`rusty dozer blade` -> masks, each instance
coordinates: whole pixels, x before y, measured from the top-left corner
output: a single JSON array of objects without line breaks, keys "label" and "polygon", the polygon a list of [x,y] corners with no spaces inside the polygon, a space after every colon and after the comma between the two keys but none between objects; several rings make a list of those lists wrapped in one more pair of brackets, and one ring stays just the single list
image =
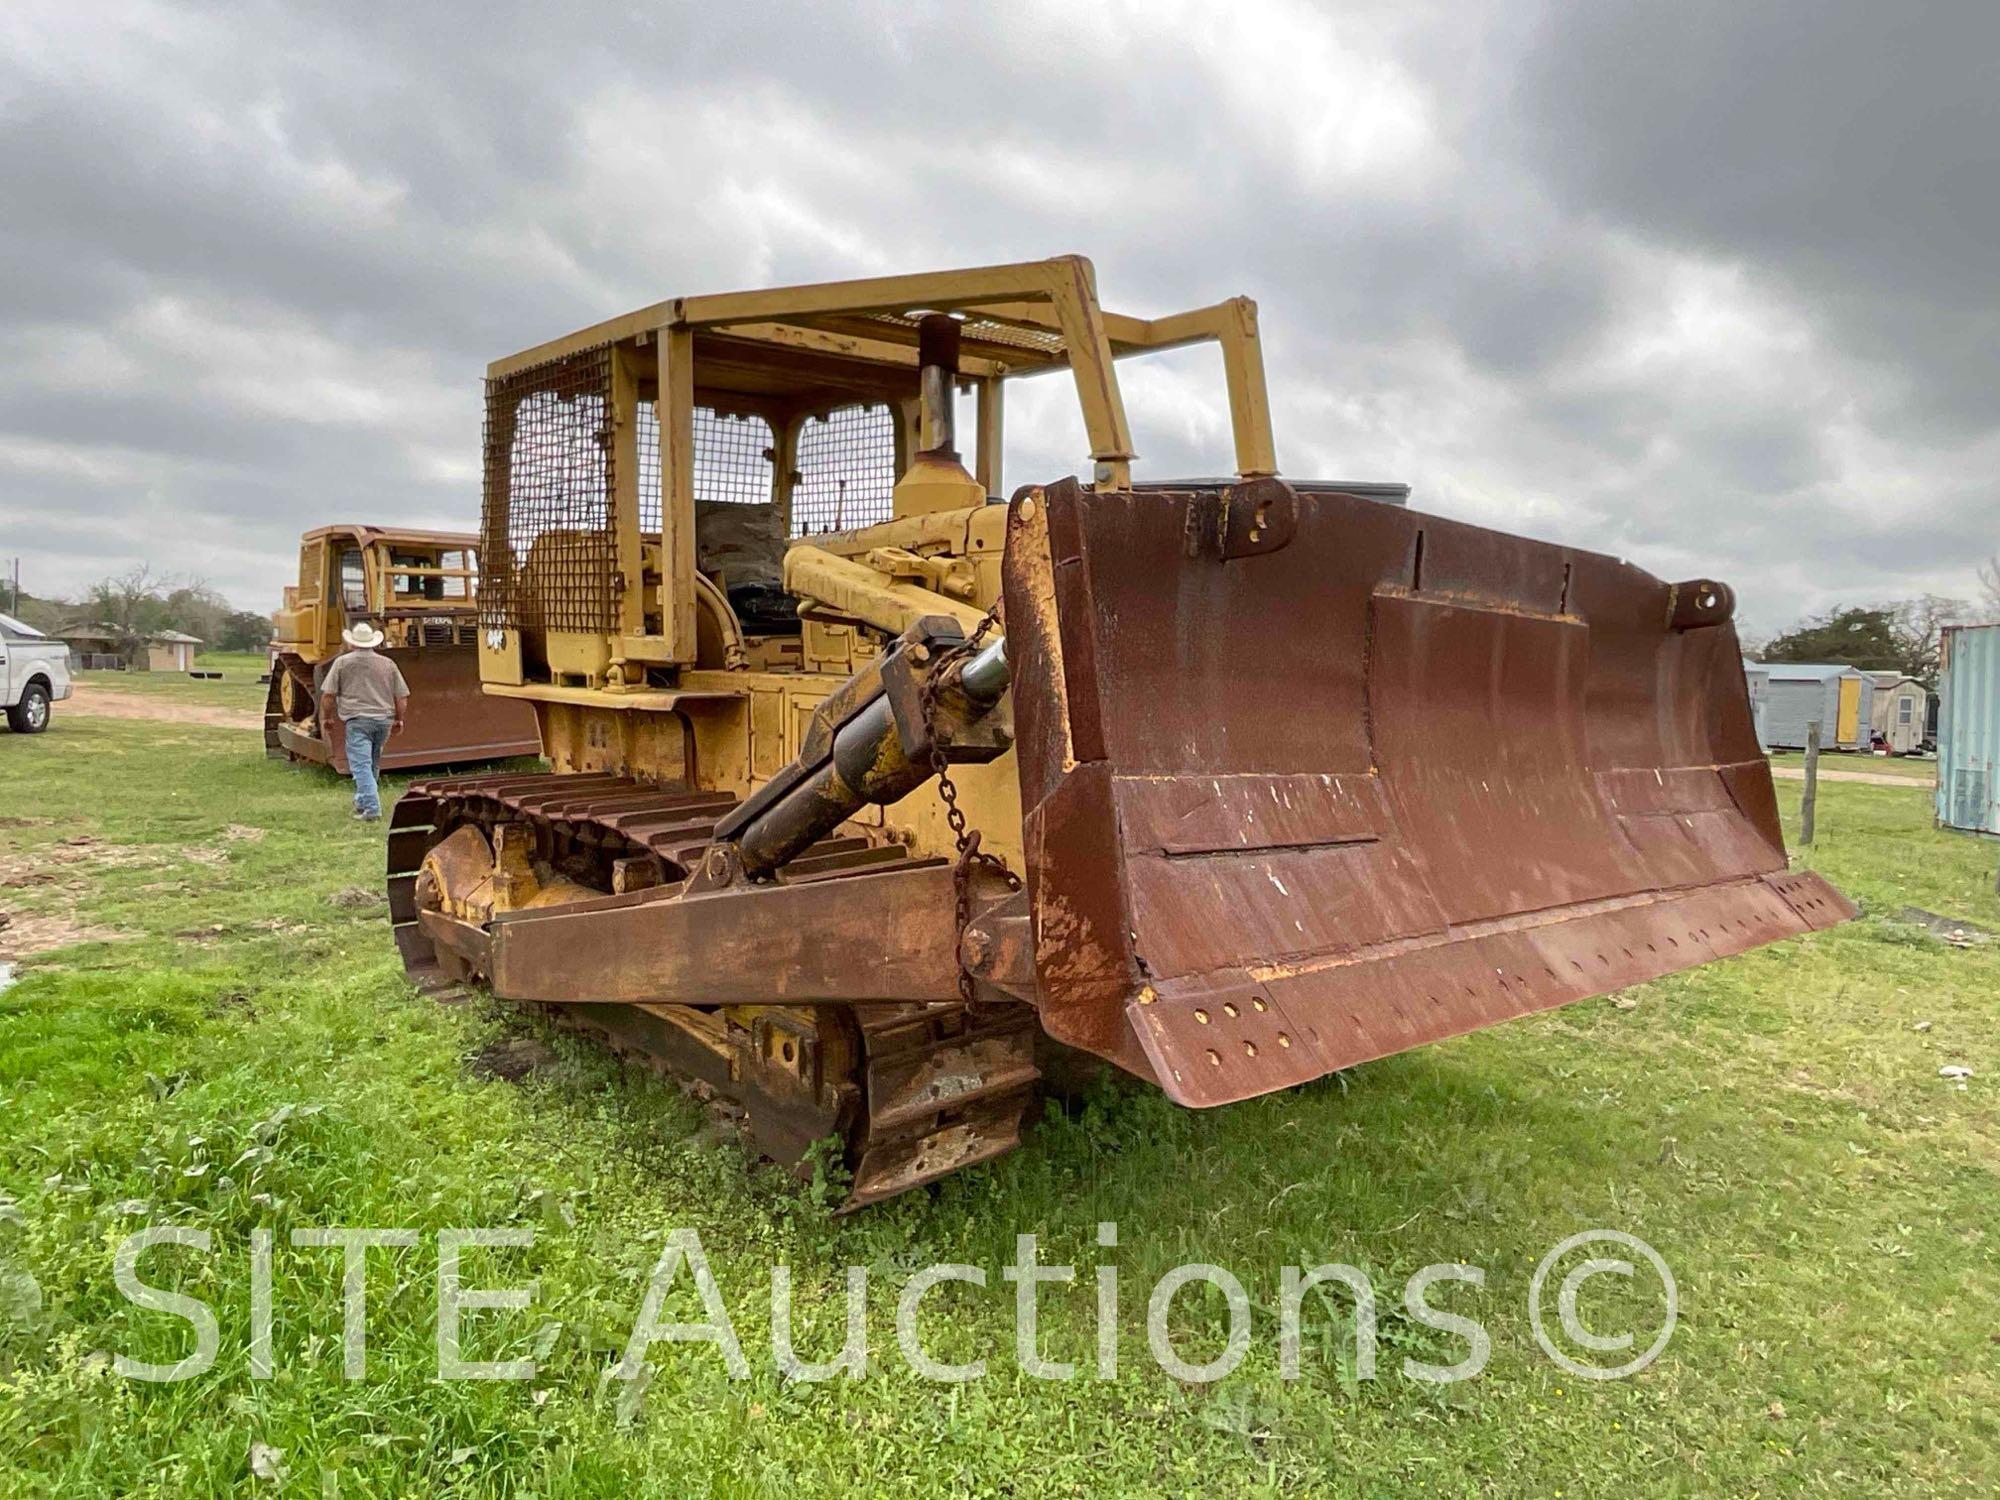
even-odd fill
[{"label": "rusty dozer blade", "polygon": [[1814,873],[1788,871],[1770,773],[1755,739],[1728,588],[1707,579],[1671,585],[1615,559],[1265,479],[1222,493],[1089,493],[1071,481],[1015,499],[1003,574],[1039,1004],[1052,1036],[1120,1063],[1192,1107],[1240,1100],[1425,1043],[1628,985],[1851,917],[1854,908]]},{"label": "rusty dozer blade", "polygon": [[[528,702],[486,695],[482,690],[475,647],[469,646],[430,646],[382,651],[398,665],[411,692],[404,730],[389,739],[380,766],[382,770],[472,763],[541,753],[535,712]],[[276,673],[266,714],[266,749],[331,766],[340,775],[350,774],[344,744],[338,735],[331,743],[310,732],[312,725],[287,722],[279,711]]]}]

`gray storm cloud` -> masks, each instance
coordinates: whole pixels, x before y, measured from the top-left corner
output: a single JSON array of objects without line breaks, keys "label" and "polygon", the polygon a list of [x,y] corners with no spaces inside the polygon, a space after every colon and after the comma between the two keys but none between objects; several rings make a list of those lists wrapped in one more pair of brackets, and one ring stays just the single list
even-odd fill
[{"label": "gray storm cloud", "polygon": [[[133,561],[208,578],[244,608],[271,607],[301,528],[340,517],[469,525],[476,514],[480,373],[488,358],[670,294],[1078,252],[1094,257],[1107,303],[1144,314],[1247,291],[1262,304],[1281,461],[1291,474],[1406,479],[1420,508],[1736,581],[1751,624],[1771,628],[1833,601],[1975,591],[1974,564],[2000,546],[1999,120],[1988,75],[2000,43],[2000,7],[1850,4],[1506,6],[1231,4],[693,6],[56,5],[14,0],[0,32],[0,553],[21,552],[30,589],[62,593]],[[1146,473],[1226,468],[1218,370],[1197,351],[1133,367],[1127,393]],[[1079,469],[1082,434],[1057,382],[1033,382],[1009,422],[1010,483]]]}]

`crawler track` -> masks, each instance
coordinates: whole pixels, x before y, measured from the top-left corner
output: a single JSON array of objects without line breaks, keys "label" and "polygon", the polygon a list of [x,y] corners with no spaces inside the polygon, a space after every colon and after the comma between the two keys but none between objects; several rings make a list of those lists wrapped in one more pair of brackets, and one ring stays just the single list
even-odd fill
[{"label": "crawler track", "polygon": [[[746,1134],[760,1151],[789,1166],[799,1163],[816,1140],[840,1138],[853,1184],[844,1211],[896,1195],[1014,1149],[1037,1084],[1034,1013],[1027,1005],[878,1004],[770,1007],[590,1004],[542,1005],[545,1014],[671,1076],[698,1083],[745,1112]],[[436,777],[415,783],[393,809],[388,844],[388,895],[397,943],[413,981],[433,992],[482,979],[459,955],[439,949],[419,922],[417,875],[429,847],[460,827],[523,823],[534,829],[537,860],[612,893],[606,871],[633,860],[653,881],[625,899],[675,899],[681,882],[699,865],[718,821],[737,804],[729,794],[650,784],[611,774]],[[906,848],[853,833],[824,840],[784,867],[781,884],[835,880],[913,860]]]}]

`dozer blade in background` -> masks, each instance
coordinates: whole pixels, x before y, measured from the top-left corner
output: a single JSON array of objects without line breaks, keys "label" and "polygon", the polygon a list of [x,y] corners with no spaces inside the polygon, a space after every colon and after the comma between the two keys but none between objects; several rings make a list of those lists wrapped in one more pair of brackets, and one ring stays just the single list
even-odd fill
[{"label": "dozer blade in background", "polygon": [[1705,579],[1674,586],[1608,557],[1510,536],[1349,497],[1259,481],[1222,494],[1090,493],[1069,481],[1015,502],[1005,560],[1005,598],[1040,1007],[1050,1034],[1151,1077],[1183,1105],[1218,1105],[1844,920],[1854,908],[1814,873],[1788,871],[1768,766],[1755,740],[1728,589]]},{"label": "dozer blade in background", "polygon": [[[405,730],[389,740],[383,760],[385,769],[466,762],[540,754],[540,738],[533,707],[526,702],[483,694],[474,646],[430,647],[391,651],[384,653],[400,667],[411,693]],[[339,769],[345,770],[344,746],[339,753]]]},{"label": "dozer blade in background", "polygon": [[282,663],[274,662],[272,671],[268,674],[267,699],[264,710],[263,737],[267,758],[284,759],[287,755],[282,735],[287,723],[282,703],[282,686],[285,668]]},{"label": "dozer blade in background", "polygon": [[[397,664],[411,690],[405,729],[389,739],[381,764],[382,769],[465,764],[541,753],[539,734],[533,707],[525,702],[482,693],[475,648],[468,646],[432,646],[419,649],[388,649],[383,653]],[[267,744],[275,734],[279,747],[291,755],[331,766],[340,775],[350,774],[343,739],[337,736],[331,744],[292,725],[273,725],[267,709]]]}]

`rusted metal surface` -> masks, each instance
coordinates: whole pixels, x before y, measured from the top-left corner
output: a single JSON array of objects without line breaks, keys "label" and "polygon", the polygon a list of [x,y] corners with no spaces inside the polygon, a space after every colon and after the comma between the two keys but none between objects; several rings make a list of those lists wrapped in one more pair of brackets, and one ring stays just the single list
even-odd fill
[{"label": "rusted metal surface", "polygon": [[965,925],[960,941],[960,959],[967,973],[976,980],[999,989],[1015,997],[1032,1002],[1036,995],[1035,946],[1029,901],[1025,891],[1008,893],[986,905],[978,916]]},{"label": "rusted metal surface", "polygon": [[561,907],[501,915],[493,922],[493,981],[497,994],[546,1002],[604,1001],[698,1004],[797,1004],[950,999],[956,995],[951,871],[947,864],[903,858],[840,880],[742,886],[680,898],[669,887],[651,899],[610,909]]},{"label": "rusted metal surface", "polygon": [[[816,1140],[841,1137],[853,1183],[843,1211],[879,1201],[1014,1149],[1038,1082],[1035,1012],[1025,1003],[968,1005],[955,1001],[958,937],[950,866],[848,834],[823,839],[786,865],[777,880],[695,894],[686,881],[734,798],[606,775],[477,775],[420,781],[392,810],[388,853],[391,918],[411,978],[432,990],[485,981],[501,996],[539,1003],[551,1017],[675,1075],[698,1080],[743,1112],[743,1127],[756,1148],[786,1166],[801,1163]],[[532,843],[539,868],[571,865],[587,854],[613,871],[644,858],[675,877],[667,883],[466,921],[478,901],[422,885],[461,878],[482,894],[494,860],[444,852],[470,837],[520,836]]]},{"label": "rusted metal surface", "polygon": [[456,919],[438,911],[427,910],[420,913],[419,923],[435,945],[448,952],[467,973],[487,973],[490,963],[490,942],[487,932],[481,926]]},{"label": "rusted metal surface", "polygon": [[697,1080],[745,1112],[744,1129],[757,1148],[784,1166],[800,1164],[814,1144],[831,1136],[847,1140],[851,1184],[839,1211],[851,1212],[1018,1148],[1026,1111],[1038,1088],[1037,1029],[1030,1007],[984,1008],[975,1016],[949,1003],[760,1012],[746,1025],[733,1024],[723,1011],[697,1012],[685,1007],[606,1005],[563,1006],[550,1010],[557,1023],[592,1033],[616,1050],[677,1077]]},{"label": "rusted metal surface", "polygon": [[[1706,579],[1671,585],[1611,560],[1261,477],[1225,491],[1087,493],[1073,482],[1016,496],[1003,560],[1007,646],[979,658],[984,706],[945,698],[971,684],[970,643],[913,629],[817,706],[797,757],[748,799],[609,773],[438,778],[418,783],[394,811],[389,839],[391,917],[412,974],[481,979],[660,1062],[707,1079],[746,1110],[759,1149],[790,1162],[828,1132],[844,1138],[858,1207],[1013,1148],[1038,1082],[1037,1033],[1119,1063],[1187,1105],[1217,1105],[1844,920],[1853,909],[1815,875],[1787,871],[1768,768],[1754,741],[1726,587]],[[957,868],[843,819],[903,795],[952,760],[999,756],[1016,733],[1029,887],[1016,894],[1005,870],[970,880],[970,830]],[[1014,719],[991,712],[1011,673]]]},{"label": "rusted metal surface", "polygon": [[853,1159],[853,1183],[844,1209],[851,1210],[889,1197],[1014,1150],[1039,1077],[1035,1061],[1036,1025],[1032,1008],[1022,1005],[971,1008],[957,1003],[916,1006],[862,1006],[853,1012],[864,1039],[866,1124]]},{"label": "rusted metal surface", "polygon": [[1768,769],[1754,738],[1727,592],[1707,579],[1676,587],[1612,559],[1324,492],[1267,501],[1266,513],[1294,520],[1288,541],[1249,548],[1250,496],[1089,493],[1068,482],[1015,501],[1004,568],[1041,1016],[1051,1034],[1153,1079],[1182,1104],[1216,1105],[1846,919],[1853,908],[1814,874],[1788,874]]},{"label": "rusted metal surface", "polygon": [[[490,962],[480,970],[505,997],[548,1003],[762,1004],[944,1000],[957,993],[951,869],[941,860],[913,858],[901,845],[872,845],[854,836],[821,839],[786,867],[779,882],[684,893],[681,884],[701,862],[717,822],[736,804],[728,795],[645,785],[617,776],[455,777],[416,783],[391,816],[389,889],[392,922],[414,922],[423,904],[417,878],[427,855],[434,863],[469,831],[527,830],[542,863],[557,868],[590,851],[615,864],[643,855],[661,865],[667,882],[591,899],[498,912],[491,923]],[[441,827],[440,798],[452,805]],[[441,897],[431,904],[464,907]]]},{"label": "rusted metal surface", "polygon": [[[388,740],[381,762],[381,769],[404,769],[478,762],[539,754],[541,747],[533,704],[483,694],[475,648],[466,645],[386,649],[382,652],[397,664],[411,690],[404,729]],[[310,665],[287,655],[274,667],[266,705],[265,736],[267,752],[329,766],[342,775],[350,774],[343,735],[337,732],[330,742],[316,732],[317,706]],[[291,707],[287,708],[286,674],[292,676]]]}]

